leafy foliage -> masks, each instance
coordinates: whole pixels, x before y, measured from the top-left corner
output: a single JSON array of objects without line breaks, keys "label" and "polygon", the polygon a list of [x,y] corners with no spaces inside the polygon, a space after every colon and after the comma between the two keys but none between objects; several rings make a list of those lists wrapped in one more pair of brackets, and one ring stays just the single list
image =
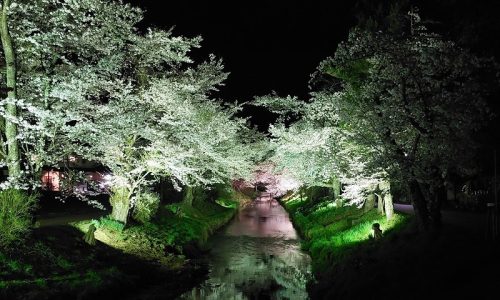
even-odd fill
[{"label": "leafy foliage", "polygon": [[96,227],[97,228],[104,228],[108,230],[118,232],[122,232],[125,228],[125,224],[122,223],[118,221],[112,219],[108,217],[102,217],[98,220],[92,220],[92,222]]},{"label": "leafy foliage", "polygon": [[140,223],[144,223],[149,222],[156,213],[159,207],[160,201],[159,195],[155,193],[151,192],[142,192],[137,199],[133,214],[133,218]]},{"label": "leafy foliage", "polygon": [[[498,82],[496,65],[492,60],[476,57],[467,50],[426,29],[416,11],[412,10],[407,16],[400,16],[393,10],[391,17],[398,21],[390,24],[390,30],[371,31],[357,27],[351,30],[348,39],[340,44],[334,56],[321,62],[311,81],[318,83],[312,92],[310,101],[300,104],[301,119],[291,125],[277,124],[271,127],[271,160],[280,168],[289,172],[306,186],[325,185],[337,178],[345,185],[343,196],[352,204],[361,205],[367,193],[371,192],[379,183],[389,180],[403,182],[411,192],[417,213],[424,229],[430,221],[439,224],[439,205],[436,200],[438,191],[452,174],[472,174],[477,172],[474,156],[477,145],[474,140],[474,136],[490,116],[486,100]],[[279,113],[292,115],[298,104],[290,106],[290,111],[282,110],[295,98],[277,98],[260,101],[271,109],[280,107]]]},{"label": "leafy foliage", "polygon": [[360,205],[364,204],[365,193],[372,190],[372,186],[383,180],[386,175],[381,168],[371,165],[371,159],[374,149],[358,143],[353,140],[349,127],[339,123],[337,108],[335,102],[330,103],[315,98],[315,102],[304,104],[302,119],[287,127],[283,123],[270,126],[272,155],[269,159],[276,164],[278,170],[287,173],[299,181],[305,187],[317,186],[334,187],[333,182],[338,180],[345,185],[343,197],[351,204]]},{"label": "leafy foliage", "polygon": [[[409,15],[410,27],[397,33],[382,31],[372,32],[356,28],[352,30],[347,41],[340,45],[334,57],[326,59],[319,66],[319,72],[342,79],[332,79],[332,85],[313,94],[318,101],[335,102],[339,123],[349,130],[351,139],[355,143],[370,150],[369,163],[388,173],[394,179],[404,181],[412,194],[412,199],[423,228],[431,221],[439,225],[439,207],[436,195],[450,174],[471,174],[475,172],[474,155],[477,145],[474,140],[474,135],[488,119],[489,110],[485,102],[495,81],[495,65],[492,61],[476,57],[466,50],[436,34],[430,32],[421,24],[419,15],[412,11]],[[369,62],[369,70],[351,67],[361,58]],[[347,73],[352,76],[338,76]]]},{"label": "leafy foliage", "polygon": [[37,195],[30,195],[21,190],[11,189],[0,190],[0,248],[6,248],[11,247],[14,243],[22,241],[26,236],[32,225],[32,213],[36,205]]},{"label": "leafy foliage", "polygon": [[37,188],[41,169],[48,166],[62,167],[62,162],[70,155],[96,162],[110,169],[113,174],[112,183],[116,189],[126,189],[127,198],[123,199],[126,210],[120,220],[126,222],[129,209],[133,209],[143,189],[157,182],[160,177],[171,179],[176,186],[208,186],[248,175],[256,153],[251,148],[250,130],[246,128],[245,120],[234,116],[242,108],[238,105],[224,105],[210,97],[222,85],[227,76],[221,60],[211,55],[205,62],[195,63],[189,56],[191,50],[200,47],[201,37],[188,38],[175,35],[170,31],[152,28],[143,32],[136,28],[143,16],[142,10],[118,1],[88,0],[78,2],[42,0],[37,1],[17,1],[10,10],[11,18],[9,22],[18,55],[18,99],[1,100],[0,115],[6,115],[4,105],[16,105],[20,116],[15,121],[19,130],[18,141],[22,149],[25,179],[29,186]]}]

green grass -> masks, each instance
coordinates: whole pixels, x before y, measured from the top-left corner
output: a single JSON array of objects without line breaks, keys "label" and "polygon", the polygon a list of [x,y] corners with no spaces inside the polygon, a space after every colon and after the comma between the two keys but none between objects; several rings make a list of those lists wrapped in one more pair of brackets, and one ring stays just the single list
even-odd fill
[{"label": "green grass", "polygon": [[337,207],[331,202],[327,201],[311,206],[307,200],[295,197],[284,202],[284,206],[289,212],[295,225],[303,237],[302,248],[310,253],[313,263],[313,270],[318,271],[323,270],[348,254],[350,250],[365,243],[372,242],[371,236],[373,223],[379,223],[385,237],[405,224],[406,224],[408,217],[396,213],[393,218],[389,221],[375,210],[365,212],[361,209],[351,206]]},{"label": "green grass", "polygon": [[106,278],[117,276],[118,272],[116,268],[112,267],[107,269],[99,270],[90,270],[82,274],[75,272],[69,274],[59,275],[58,274],[50,276],[24,279],[0,280],[0,288],[6,288],[18,286],[24,286],[35,285],[39,287],[47,287],[48,283],[60,282],[64,282],[68,283],[71,288],[78,288],[92,286],[98,286]]},{"label": "green grass", "polygon": [[57,266],[64,270],[70,270],[73,266],[74,264],[67,259],[63,257],[59,256],[56,258],[56,262]]},{"label": "green grass", "polygon": [[0,249],[5,249],[13,248],[27,237],[31,229],[32,217],[32,211],[36,208],[37,198],[37,194],[28,194],[27,192],[11,188],[4,190],[0,190]]},{"label": "green grass", "polygon": [[181,247],[186,244],[191,243],[195,243],[199,245],[203,245],[211,234],[216,230],[228,222],[234,215],[238,206],[237,202],[225,199],[218,199],[214,202],[208,201],[195,201],[192,206],[187,205],[180,203],[165,205],[161,210],[158,217],[154,221],[128,228],[123,233],[125,234],[142,232],[168,245]]},{"label": "green grass", "polygon": [[33,274],[33,267],[31,264],[25,263],[15,258],[11,258],[7,255],[1,252],[0,253],[0,277],[5,275],[14,274],[18,274],[22,276],[29,276]]},{"label": "green grass", "polygon": [[[89,246],[83,242],[81,233],[69,228],[39,229],[24,243],[20,245],[22,249],[0,250],[0,298],[9,297],[23,291],[29,291],[35,295],[50,295],[61,292],[77,295],[86,291],[98,290],[122,282],[133,280],[133,272],[129,274],[126,267],[116,266],[115,263],[122,255],[126,255],[130,261],[136,263],[136,259],[157,266],[161,263],[161,270],[170,270],[176,273],[185,266],[190,267],[186,258],[189,254],[196,255],[196,251],[191,245],[202,247],[212,233],[230,220],[237,210],[239,202],[231,200],[231,195],[212,200],[194,200],[192,207],[179,203],[162,206],[156,217],[146,223],[132,222],[127,226],[107,218],[78,222],[73,225],[85,233],[92,223],[97,227],[96,235],[103,239],[104,243],[116,249],[100,244]],[[108,253],[104,248],[114,252]]]},{"label": "green grass", "polygon": [[98,220],[92,220],[92,222],[95,226],[97,228],[103,228],[107,229],[111,231],[122,232],[125,228],[125,224],[115,220],[113,220],[107,217],[102,217]]},{"label": "green grass", "polygon": [[[46,246],[40,248],[41,242],[37,242],[38,246],[31,249],[23,248],[18,251],[12,252],[8,254],[0,251],[0,292],[0,298],[6,295],[4,293],[14,293],[18,290],[28,289],[35,293],[51,288],[52,284],[56,283],[64,285],[64,290],[72,289],[77,291],[90,286],[96,287],[101,283],[104,278],[110,278],[111,275],[117,274],[117,270],[113,267],[94,269],[93,261],[86,257],[87,260],[73,257],[65,257],[68,253],[55,253],[56,250]],[[84,264],[85,266],[77,266],[75,264]],[[43,250],[43,253],[38,252],[39,249]],[[81,271],[74,271],[76,267]],[[82,272],[83,268],[87,271]],[[37,264],[33,264],[34,260]],[[36,265],[36,269],[32,266]]]},{"label": "green grass", "polygon": [[[228,222],[235,215],[239,202],[220,197],[214,201],[206,200],[195,200],[192,206],[181,203],[170,204],[160,207],[158,215],[149,222],[130,224],[125,228],[121,223],[105,218],[97,220],[77,222],[73,224],[82,231],[86,232],[90,224],[94,224],[98,230],[96,237],[102,242],[112,247],[144,259],[158,262],[163,265],[172,268],[179,268],[186,259],[179,255],[187,244],[196,246],[203,249],[207,240],[213,232]],[[172,256],[166,256],[165,249],[170,249]]]},{"label": "green grass", "polygon": [[153,224],[160,227],[159,231],[169,245],[183,245],[189,243],[194,242],[200,245],[206,242],[209,236],[216,230],[228,222],[234,215],[238,206],[237,202],[221,198],[213,202],[196,202],[191,206],[187,206],[181,203],[171,204],[165,207],[165,211],[175,211],[175,214],[164,214]]},{"label": "green grass", "polygon": [[230,220],[237,210],[238,203],[227,197],[209,201],[194,201],[193,206],[186,206],[181,203],[162,206],[158,216],[145,224],[134,222],[125,227],[120,223],[106,218],[78,222],[75,226],[85,233],[92,223],[97,227],[96,237],[107,238],[106,242],[90,246],[83,241],[83,233],[69,227],[39,228],[17,249],[5,250],[0,248],[0,299],[16,299],[12,295],[32,295],[33,299],[37,298],[50,299],[51,295],[65,294],[76,295],[105,291],[108,287],[121,289],[120,285],[124,282],[137,283],[137,273],[150,275],[163,282],[165,274],[171,276],[168,290],[174,295],[192,280],[192,276],[201,276],[201,274],[187,275],[194,268],[185,257],[191,254],[196,255],[197,251],[193,247],[182,248],[187,244],[202,246],[211,234]]}]

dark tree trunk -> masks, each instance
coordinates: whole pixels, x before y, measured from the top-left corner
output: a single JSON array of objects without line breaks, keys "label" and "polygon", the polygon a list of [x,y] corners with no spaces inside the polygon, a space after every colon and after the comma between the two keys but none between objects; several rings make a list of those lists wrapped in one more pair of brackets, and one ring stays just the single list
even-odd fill
[{"label": "dark tree trunk", "polygon": [[420,230],[424,231],[428,231],[429,227],[429,212],[426,205],[425,198],[422,192],[418,182],[415,180],[411,180],[409,183],[409,188],[411,196],[411,202],[413,206],[415,214],[418,224]]},{"label": "dark tree trunk", "polygon": [[193,187],[189,186],[186,186],[185,189],[183,197],[183,203],[189,206],[192,206],[194,197],[193,192]]},{"label": "dark tree trunk", "polygon": [[430,225],[429,229],[433,231],[439,230],[441,226],[441,202],[438,196],[437,189],[429,184],[419,184],[420,188],[425,199],[427,210],[428,208],[428,224]]},{"label": "dark tree trunk", "polygon": [[429,212],[432,228],[436,230],[440,229],[442,225],[441,210],[441,200],[438,193],[434,191],[430,191],[429,193],[429,197],[428,202]]},{"label": "dark tree trunk", "polygon": [[167,184],[168,184],[167,180],[163,177],[161,177],[159,183],[159,189],[160,199],[168,199],[169,195],[168,194],[169,191],[168,190]]}]

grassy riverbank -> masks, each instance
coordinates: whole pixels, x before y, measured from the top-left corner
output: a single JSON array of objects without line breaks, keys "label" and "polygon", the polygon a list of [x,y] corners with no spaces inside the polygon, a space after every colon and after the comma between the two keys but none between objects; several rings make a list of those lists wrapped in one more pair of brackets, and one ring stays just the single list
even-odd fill
[{"label": "grassy riverbank", "polygon": [[[412,217],[397,214],[393,221],[387,222],[373,210],[367,213],[351,208],[337,208],[323,204],[313,206],[294,197],[283,201],[296,227],[304,237],[303,248],[310,253],[313,261],[316,280],[308,284],[308,291],[311,299],[399,299],[403,295],[410,299],[440,298],[447,299],[454,298],[495,299],[497,292],[497,276],[490,275],[497,273],[500,266],[498,255],[500,244],[485,240],[483,231],[478,231],[478,224],[468,224],[465,218],[454,218],[445,214],[444,224],[440,231],[429,234],[419,233]],[[368,238],[372,222],[379,222],[384,232],[382,239],[374,240]]]},{"label": "grassy riverbank", "polygon": [[[230,199],[218,199],[214,201],[194,201],[192,207],[179,203],[162,206],[154,220],[145,224],[131,224],[126,227],[119,223],[105,218],[74,223],[73,226],[56,226],[35,229],[25,242],[10,250],[0,251],[0,299],[66,299],[70,298],[91,299],[100,296],[125,299],[139,297],[151,300],[160,295],[164,298],[172,298],[188,290],[195,284],[203,279],[206,273],[204,266],[192,258],[198,258],[203,252],[203,245],[211,234],[230,220],[237,210],[238,202]],[[91,224],[97,227],[95,234],[98,243],[92,247],[83,241],[83,235]]]},{"label": "grassy riverbank", "polygon": [[161,207],[157,217],[150,222],[143,224],[136,224],[124,228],[122,224],[105,218],[98,220],[89,220],[76,223],[73,226],[86,233],[90,225],[94,224],[97,229],[95,233],[96,239],[107,245],[146,260],[156,262],[174,268],[182,267],[187,258],[199,257],[199,251],[203,250],[205,242],[213,232],[228,222],[234,215],[239,205],[236,201],[219,198],[215,202],[209,201],[195,201],[192,206],[180,203],[166,205]]},{"label": "grassy riverbank", "polygon": [[284,206],[289,213],[296,228],[300,233],[303,238],[302,248],[310,254],[313,262],[313,270],[316,272],[322,272],[348,255],[351,251],[362,244],[375,242],[372,238],[372,224],[379,223],[381,228],[384,232],[384,236],[388,236],[393,232],[398,230],[407,223],[409,217],[399,214],[395,214],[391,220],[387,220],[385,216],[380,215],[376,210],[365,211],[352,206],[337,207],[331,202],[320,202],[313,206],[306,198],[302,199],[297,195],[283,201]]}]

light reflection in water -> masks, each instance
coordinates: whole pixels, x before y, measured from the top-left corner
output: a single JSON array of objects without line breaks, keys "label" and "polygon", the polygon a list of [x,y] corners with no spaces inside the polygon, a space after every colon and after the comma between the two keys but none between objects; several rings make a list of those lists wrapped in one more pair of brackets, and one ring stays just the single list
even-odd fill
[{"label": "light reflection in water", "polygon": [[310,278],[310,258],[300,251],[300,242],[286,212],[276,200],[268,198],[257,198],[253,203],[242,210],[228,226],[224,231],[211,238],[210,243],[213,249],[210,256],[210,272],[208,280],[201,285],[181,297],[183,299],[307,299],[306,283]]}]

